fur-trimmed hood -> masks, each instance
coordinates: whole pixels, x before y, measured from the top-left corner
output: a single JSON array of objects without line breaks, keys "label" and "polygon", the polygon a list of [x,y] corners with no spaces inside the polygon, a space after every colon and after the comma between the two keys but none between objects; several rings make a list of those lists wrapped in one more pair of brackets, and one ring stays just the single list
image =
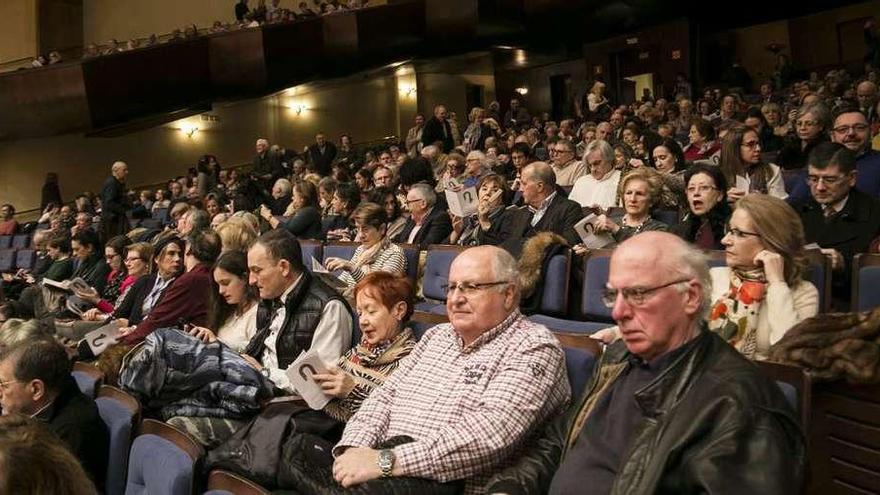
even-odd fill
[{"label": "fur-trimmed hood", "polygon": [[546,231],[538,234],[530,238],[524,243],[520,258],[518,262],[522,295],[523,299],[529,298],[534,294],[537,287],[541,284],[542,278],[542,274],[548,249],[555,245],[569,246],[566,240],[561,236],[552,232]]}]

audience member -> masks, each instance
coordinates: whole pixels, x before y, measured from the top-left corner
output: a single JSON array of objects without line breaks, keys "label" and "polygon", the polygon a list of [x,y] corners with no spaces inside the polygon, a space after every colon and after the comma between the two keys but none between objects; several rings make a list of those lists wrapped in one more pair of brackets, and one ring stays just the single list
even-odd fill
[{"label": "audience member", "polygon": [[447,118],[447,108],[443,105],[438,105],[434,107],[434,116],[426,122],[422,130],[422,144],[425,148],[430,145],[439,144],[440,151],[444,153],[448,153],[453,149],[454,145],[452,130]]},{"label": "audience member", "polygon": [[795,417],[777,385],[715,334],[707,330],[703,319],[709,310],[711,283],[705,257],[699,251],[667,233],[650,232],[625,241],[613,254],[604,298],[620,328],[623,338],[605,349],[585,398],[549,428],[543,438],[517,464],[492,477],[486,490],[490,493],[652,493],[679,486],[706,492],[730,484],[755,493],[788,493],[802,489],[805,472],[805,445]]},{"label": "audience member", "polygon": [[686,193],[689,209],[679,224],[673,227],[671,231],[702,249],[711,250],[719,250],[723,249],[721,241],[724,236],[724,230],[732,212],[731,208],[727,200],[728,185],[724,175],[718,167],[706,165],[694,165],[685,174]]},{"label": "audience member", "polygon": [[746,195],[753,193],[768,194],[784,200],[787,196],[780,168],[773,164],[763,162],[761,154],[762,150],[759,134],[753,127],[736,126],[727,132],[722,141],[722,146],[719,167],[724,174],[728,184],[727,201],[734,203]]},{"label": "audience member", "polygon": [[552,161],[551,167],[556,175],[556,184],[559,186],[568,190],[581,178],[586,176],[588,168],[586,158],[582,161],[577,159],[575,151],[575,146],[573,142],[566,139],[562,139],[553,144],[548,144]]},{"label": "audience member", "polygon": [[105,182],[101,191],[101,226],[102,240],[106,242],[113,237],[125,234],[129,228],[127,214],[129,207],[127,201],[125,180],[128,174],[128,167],[125,162],[117,161],[112,165],[111,175]]},{"label": "audience member", "polygon": [[429,245],[442,243],[452,231],[451,221],[447,211],[437,207],[437,197],[432,187],[426,184],[415,184],[410,187],[406,197],[406,206],[410,213],[410,217],[393,242],[418,244],[421,249],[426,249]]},{"label": "audience member", "polygon": [[[586,149],[583,162],[589,167],[589,174],[581,177],[576,180],[569,196],[570,200],[574,201],[583,207],[604,211],[619,204],[618,187],[621,176],[621,171],[614,168],[615,162],[614,149],[606,142],[597,140],[589,144]],[[560,141],[557,146],[564,142]]]},{"label": "audience member", "polygon": [[99,293],[103,293],[110,268],[104,259],[102,246],[96,233],[90,230],[83,230],[72,237],[71,242],[73,253],[76,258],[76,268],[73,274],[73,278],[80,278]]},{"label": "audience member", "polygon": [[326,176],[330,174],[331,165],[336,157],[337,153],[337,147],[331,142],[327,141],[323,133],[318,133],[315,137],[315,144],[307,147],[307,156],[312,167],[319,175]]},{"label": "audience member", "polygon": [[[465,494],[481,492],[490,473],[507,462],[539,431],[548,419],[561,412],[568,403],[570,391],[565,373],[564,357],[557,341],[547,329],[524,318],[518,311],[519,289],[516,263],[512,256],[497,247],[474,247],[459,255],[450,268],[447,305],[451,323],[431,328],[397,371],[369,396],[348,423],[342,438],[334,449],[333,476],[343,487],[351,487],[384,477],[410,476],[442,482],[463,480]],[[413,441],[392,447],[387,441],[398,435],[410,436]],[[462,383],[461,367],[470,370]]]},{"label": "audience member", "polygon": [[15,211],[15,207],[12,205],[7,203],[0,206],[0,235],[12,235],[16,233],[18,228],[18,222],[14,219]]},{"label": "audience member", "polygon": [[511,237],[514,217],[519,214],[519,210],[506,208],[505,199],[510,193],[506,180],[497,174],[488,174],[481,179],[477,187],[478,197],[476,214],[463,218],[457,217],[451,214],[453,230],[449,238],[450,243],[465,246],[492,245],[500,245]]},{"label": "audience member", "polygon": [[698,119],[693,121],[690,127],[689,138],[689,144],[683,149],[686,161],[707,160],[711,160],[720,151],[720,144],[714,140],[715,136],[715,131],[712,125],[708,122],[702,119]]},{"label": "audience member", "polygon": [[827,109],[822,103],[811,105],[803,105],[797,110],[793,124],[797,134],[788,140],[777,156],[777,163],[785,170],[803,169],[807,164],[808,157],[813,148],[820,143],[828,140],[829,121]]},{"label": "audience member", "polygon": [[573,226],[584,217],[581,206],[577,203],[565,197],[555,183],[556,176],[551,167],[543,162],[533,162],[523,169],[520,187],[524,206],[512,220],[512,236],[501,245],[516,257],[520,254],[524,241],[540,232],[549,231],[561,236],[572,246],[581,241]]},{"label": "audience member", "polygon": [[93,399],[86,396],[80,391],[71,374],[71,364],[67,353],[62,345],[52,339],[37,339],[4,349],[0,355],[0,404],[4,415],[21,414],[33,417],[47,424],[50,430],[68,446],[71,452],[82,464],[92,481],[99,487],[103,484],[108,463],[109,433],[99,414]]},{"label": "audience member", "polygon": [[510,129],[518,131],[531,123],[531,117],[528,111],[525,107],[522,107],[518,98],[512,98],[510,101],[510,105],[508,110],[505,114],[502,125],[506,129]]}]

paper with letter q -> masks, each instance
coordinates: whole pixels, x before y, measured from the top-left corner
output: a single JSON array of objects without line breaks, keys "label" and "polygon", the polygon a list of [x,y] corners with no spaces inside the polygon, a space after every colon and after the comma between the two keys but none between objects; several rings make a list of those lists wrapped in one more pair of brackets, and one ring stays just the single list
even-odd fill
[{"label": "paper with letter q", "polygon": [[85,341],[95,356],[99,355],[111,345],[116,344],[116,339],[120,332],[120,329],[115,321],[94,330],[86,334],[82,340]]},{"label": "paper with letter q", "polygon": [[315,351],[310,350],[302,353],[285,371],[293,387],[307,404],[311,408],[315,410],[321,410],[332,398],[326,395],[319,384],[311,376],[315,374],[323,374],[328,372],[327,366],[323,362]]}]

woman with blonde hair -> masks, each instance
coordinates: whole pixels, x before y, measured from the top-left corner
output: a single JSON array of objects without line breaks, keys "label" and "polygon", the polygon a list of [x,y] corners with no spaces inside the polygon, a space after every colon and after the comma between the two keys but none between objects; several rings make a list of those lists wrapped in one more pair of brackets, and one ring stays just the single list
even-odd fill
[{"label": "woman with blonde hair", "polygon": [[247,219],[241,216],[233,216],[220,225],[215,230],[220,237],[223,252],[232,251],[246,252],[253,244],[256,240],[259,234]]},{"label": "woman with blonde hair", "polygon": [[474,107],[469,111],[468,118],[470,123],[464,133],[462,146],[466,152],[477,150],[481,150],[485,148],[485,143],[487,138],[496,136],[495,132],[491,126],[483,122],[487,114],[484,109],[480,107]]},{"label": "woman with blonde hair", "polygon": [[770,347],[781,339],[789,329],[799,322],[817,314],[819,302],[817,287],[804,279],[806,267],[804,252],[804,230],[799,216],[785,201],[769,195],[751,194],[739,200],[726,228],[726,233],[721,242],[725,250],[726,266],[711,269],[713,306],[709,318],[709,328],[727,340],[749,359],[766,359]]},{"label": "woman with blonde hair", "polygon": [[20,495],[90,495],[98,493],[80,463],[62,442],[44,425],[37,420],[22,415],[14,414],[0,417],[0,493]]}]

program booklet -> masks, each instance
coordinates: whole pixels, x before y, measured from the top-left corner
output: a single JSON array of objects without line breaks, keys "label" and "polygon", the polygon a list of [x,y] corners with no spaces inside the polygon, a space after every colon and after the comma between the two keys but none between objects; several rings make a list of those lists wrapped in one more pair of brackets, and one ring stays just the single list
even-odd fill
[{"label": "program booklet", "polygon": [[70,280],[58,281],[50,279],[43,279],[43,284],[48,287],[69,292],[73,292],[76,290],[86,291],[91,287],[82,278],[78,277]]},{"label": "program booklet", "polygon": [[454,215],[462,218],[470,216],[476,213],[477,209],[477,192],[475,187],[469,187],[456,191],[449,189],[445,190],[445,194],[448,205],[449,211]]},{"label": "program booklet", "polygon": [[313,257],[311,257],[311,271],[316,276],[336,290],[340,292],[344,291],[348,287],[346,283],[330,272],[323,264]]},{"label": "program booklet", "polygon": [[595,213],[591,213],[573,226],[580,237],[585,246],[589,249],[599,249],[610,245],[615,242],[612,236],[606,233],[596,233],[596,224],[599,218]]}]

